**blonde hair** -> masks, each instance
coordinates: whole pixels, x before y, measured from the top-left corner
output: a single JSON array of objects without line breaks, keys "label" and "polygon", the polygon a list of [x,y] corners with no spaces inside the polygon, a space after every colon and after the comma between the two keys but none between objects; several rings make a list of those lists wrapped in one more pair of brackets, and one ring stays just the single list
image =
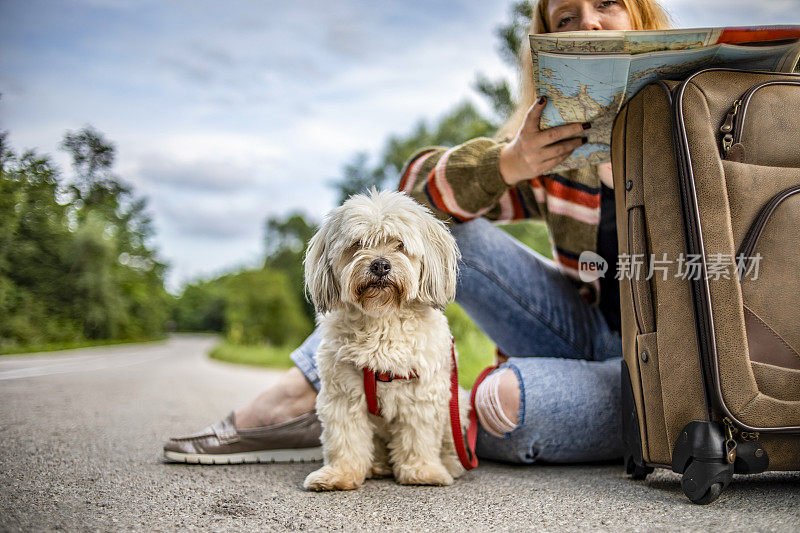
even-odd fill
[{"label": "blonde hair", "polygon": [[[513,137],[523,122],[528,110],[533,104],[536,98],[533,80],[531,50],[527,42],[523,42],[519,54],[520,69],[519,90],[518,100],[514,110],[509,118],[498,130],[495,136],[496,141]],[[670,17],[656,0],[621,0],[628,13],[633,30],[656,30],[667,29],[671,27]],[[532,12],[532,22],[528,34],[548,33],[552,32],[547,15],[549,0],[537,0]]]}]

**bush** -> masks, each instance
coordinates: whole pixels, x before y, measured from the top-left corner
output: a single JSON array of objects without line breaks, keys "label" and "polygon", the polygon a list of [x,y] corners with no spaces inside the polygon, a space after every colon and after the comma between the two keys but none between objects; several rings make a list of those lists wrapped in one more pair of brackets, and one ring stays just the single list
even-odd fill
[{"label": "bush", "polygon": [[225,328],[225,297],[224,282],[229,276],[209,281],[203,281],[186,286],[181,296],[176,299],[173,311],[173,318],[177,331],[208,332],[223,332]]},{"label": "bush", "polygon": [[225,332],[228,339],[235,344],[261,344],[282,345],[299,343],[312,331],[312,325],[304,313],[302,305],[284,273],[267,269],[242,272],[230,278],[226,283],[225,306]]}]

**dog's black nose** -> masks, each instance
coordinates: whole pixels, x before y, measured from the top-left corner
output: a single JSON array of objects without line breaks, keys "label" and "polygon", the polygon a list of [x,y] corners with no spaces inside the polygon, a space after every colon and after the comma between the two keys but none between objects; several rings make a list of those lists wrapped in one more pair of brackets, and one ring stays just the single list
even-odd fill
[{"label": "dog's black nose", "polygon": [[373,261],[370,265],[370,272],[376,276],[380,277],[384,277],[388,275],[391,269],[389,261],[383,258],[380,258]]}]

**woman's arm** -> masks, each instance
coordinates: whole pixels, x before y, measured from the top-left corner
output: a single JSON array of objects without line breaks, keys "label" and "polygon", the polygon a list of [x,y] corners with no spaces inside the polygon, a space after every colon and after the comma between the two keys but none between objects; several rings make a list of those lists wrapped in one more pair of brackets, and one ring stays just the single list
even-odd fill
[{"label": "woman's arm", "polygon": [[433,211],[436,216],[447,221],[465,222],[482,216],[495,221],[509,221],[527,218],[538,218],[542,215],[530,183],[522,183],[512,187],[503,179],[499,169],[500,152],[505,145],[486,138],[477,138],[453,148],[431,147],[416,152],[405,166],[399,188]]},{"label": "woman's arm", "polygon": [[540,131],[538,125],[545,102],[543,98],[530,108],[524,122],[515,136],[509,143],[499,143],[487,138],[474,139],[453,148],[431,147],[423,149],[413,154],[403,171],[399,189],[405,191],[417,201],[429,207],[439,218],[465,222],[482,216],[495,221],[509,221],[542,217],[542,211],[538,201],[544,201],[544,192],[538,177],[551,169],[571,154],[573,150],[585,142],[582,138],[563,140],[578,135],[588,128],[588,124],[573,124]]}]

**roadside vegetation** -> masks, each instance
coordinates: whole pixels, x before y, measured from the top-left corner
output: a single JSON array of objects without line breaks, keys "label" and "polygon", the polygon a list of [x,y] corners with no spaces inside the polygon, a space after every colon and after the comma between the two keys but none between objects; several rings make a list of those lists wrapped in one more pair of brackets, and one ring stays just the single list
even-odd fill
[{"label": "roadside vegetation", "polygon": [[134,343],[157,342],[165,341],[166,337],[143,339],[120,339],[116,340],[108,339],[88,340],[67,342],[40,344],[31,344],[23,346],[13,345],[0,350],[0,355],[9,355],[30,354],[42,352],[60,351],[101,346],[117,345]]},{"label": "roadside vegetation", "polygon": [[113,173],[115,147],[90,126],[78,131],[66,133],[60,147],[72,157],[73,174],[67,179],[49,157],[30,150],[18,153],[11,149],[7,133],[0,133],[0,353],[4,353],[78,346],[89,344],[163,338],[170,313],[171,299],[164,288],[165,264],[160,261],[150,241],[153,233],[145,202],[120,178]]}]

